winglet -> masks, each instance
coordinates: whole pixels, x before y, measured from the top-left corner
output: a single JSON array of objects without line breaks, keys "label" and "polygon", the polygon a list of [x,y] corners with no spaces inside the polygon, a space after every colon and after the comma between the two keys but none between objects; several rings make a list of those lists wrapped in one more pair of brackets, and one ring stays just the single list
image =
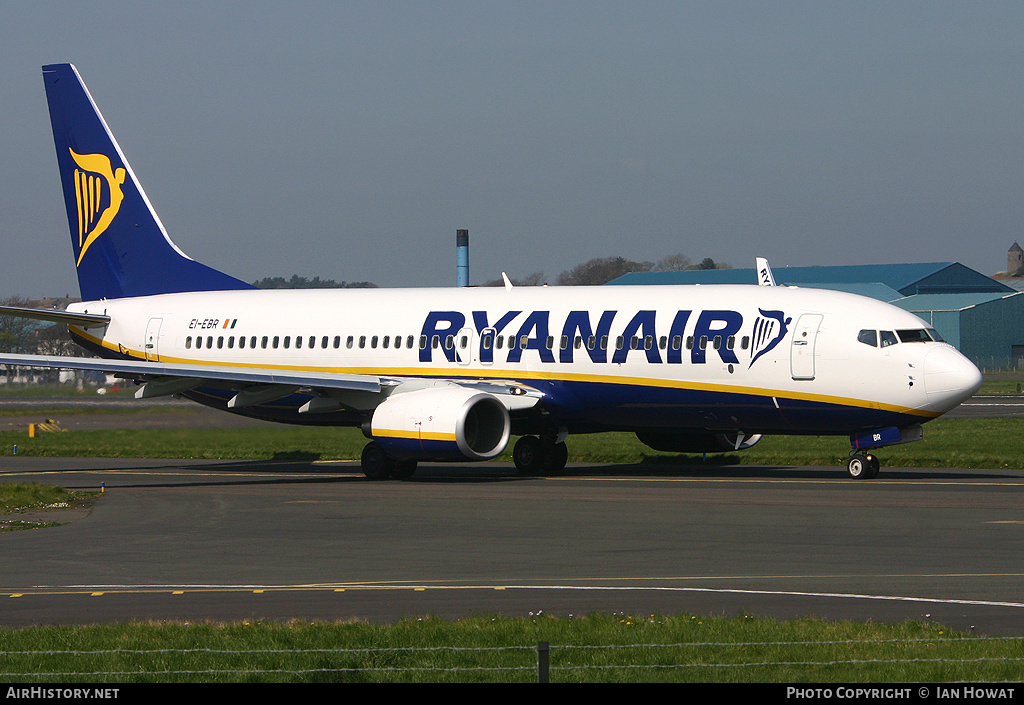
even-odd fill
[{"label": "winglet", "polygon": [[506,273],[502,271],[502,278],[504,282],[504,285],[507,290],[511,291],[513,287],[512,281],[508,278]]},{"label": "winglet", "polygon": [[776,286],[776,284],[768,262],[766,258],[758,257],[756,259],[756,266],[758,277],[758,284],[761,286]]}]

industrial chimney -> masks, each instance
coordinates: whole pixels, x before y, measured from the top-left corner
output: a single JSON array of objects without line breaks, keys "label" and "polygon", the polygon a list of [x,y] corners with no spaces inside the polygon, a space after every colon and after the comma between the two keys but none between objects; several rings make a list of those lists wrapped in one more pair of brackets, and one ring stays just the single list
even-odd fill
[{"label": "industrial chimney", "polygon": [[466,229],[461,229],[457,231],[457,286],[461,287],[465,287],[469,285],[469,231]]}]

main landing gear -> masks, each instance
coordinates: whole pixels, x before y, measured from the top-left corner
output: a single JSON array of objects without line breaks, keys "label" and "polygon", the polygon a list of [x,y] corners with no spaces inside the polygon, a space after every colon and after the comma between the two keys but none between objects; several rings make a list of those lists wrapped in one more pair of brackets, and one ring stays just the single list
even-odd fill
[{"label": "main landing gear", "polygon": [[518,471],[524,475],[535,476],[544,475],[558,472],[564,468],[567,462],[568,454],[567,448],[564,442],[558,442],[556,437],[522,436],[516,443],[513,450],[513,460]]},{"label": "main landing gear", "polygon": [[416,471],[417,464],[415,460],[398,460],[385,455],[376,443],[370,442],[364,448],[361,455],[361,468],[368,479],[377,480],[395,479],[402,480],[410,478]]},{"label": "main landing gear", "polygon": [[880,464],[878,458],[871,453],[857,452],[850,457],[847,464],[847,469],[851,478],[856,479],[872,479],[878,476],[880,468]]},{"label": "main landing gear", "polygon": [[[556,437],[523,436],[516,443],[513,450],[513,458],[517,470],[524,475],[537,476],[555,473],[563,469],[567,463],[568,451],[564,442],[558,442]],[[361,456],[361,467],[367,478],[374,480],[396,479],[401,480],[409,479],[416,472],[417,464],[416,460],[398,460],[387,456],[375,442],[370,442],[364,446]]]}]

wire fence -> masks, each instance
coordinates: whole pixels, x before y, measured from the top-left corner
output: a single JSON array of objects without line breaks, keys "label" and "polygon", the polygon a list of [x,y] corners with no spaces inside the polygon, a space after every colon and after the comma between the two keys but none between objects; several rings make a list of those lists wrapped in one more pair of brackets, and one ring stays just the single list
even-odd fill
[{"label": "wire fence", "polygon": [[1005,373],[1018,375],[1024,371],[1024,357],[1018,356],[972,356],[971,360],[984,374],[997,373]]},{"label": "wire fence", "polygon": [[[759,649],[807,648],[825,650],[846,647],[907,650],[919,646],[969,646],[995,642],[1009,643],[1011,653],[1019,653],[1024,637],[974,637],[941,641],[929,639],[733,642],[702,642],[551,646],[547,641],[528,646],[470,647],[408,647],[296,649],[141,649],[0,651],[0,661],[9,667],[23,658],[33,661],[35,668],[0,672],[0,679],[39,681],[43,679],[119,679],[150,680],[171,679],[286,678],[327,677],[360,674],[381,679],[415,676],[424,681],[455,675],[469,681],[482,674],[547,683],[551,678],[573,673],[580,674],[611,669],[623,672],[681,672],[701,670],[712,674],[741,669],[817,669],[841,666],[880,666],[945,665],[967,667],[996,663],[1019,670],[1024,656],[1003,655],[914,657],[836,658],[822,654],[820,658],[760,659],[749,657]],[[169,667],[169,659],[192,660],[198,658],[243,658],[248,665],[198,668]],[[150,666],[134,661],[131,668],[112,669],[68,667],[71,660],[92,659],[94,664],[141,658],[151,660]],[[358,665],[307,667],[288,663],[318,657],[350,657],[359,661]],[[383,657],[407,657],[427,662],[398,665],[372,665]],[[576,654],[589,656],[599,652],[601,662],[572,662]],[[446,665],[431,661],[438,655],[468,661]],[[496,656],[505,663],[479,665],[481,657],[492,658]],[[265,659],[274,663],[261,666],[251,660]],[[732,658],[724,657],[722,649],[735,653]],[[713,650],[720,659],[705,658]],[[97,693],[91,697],[108,697]]]}]

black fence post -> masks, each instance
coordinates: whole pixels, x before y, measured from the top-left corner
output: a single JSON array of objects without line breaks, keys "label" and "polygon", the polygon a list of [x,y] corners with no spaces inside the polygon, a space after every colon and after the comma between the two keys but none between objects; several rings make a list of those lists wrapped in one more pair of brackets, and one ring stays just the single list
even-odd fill
[{"label": "black fence post", "polygon": [[538,683],[549,683],[549,642],[539,642],[537,647],[538,657]]}]

